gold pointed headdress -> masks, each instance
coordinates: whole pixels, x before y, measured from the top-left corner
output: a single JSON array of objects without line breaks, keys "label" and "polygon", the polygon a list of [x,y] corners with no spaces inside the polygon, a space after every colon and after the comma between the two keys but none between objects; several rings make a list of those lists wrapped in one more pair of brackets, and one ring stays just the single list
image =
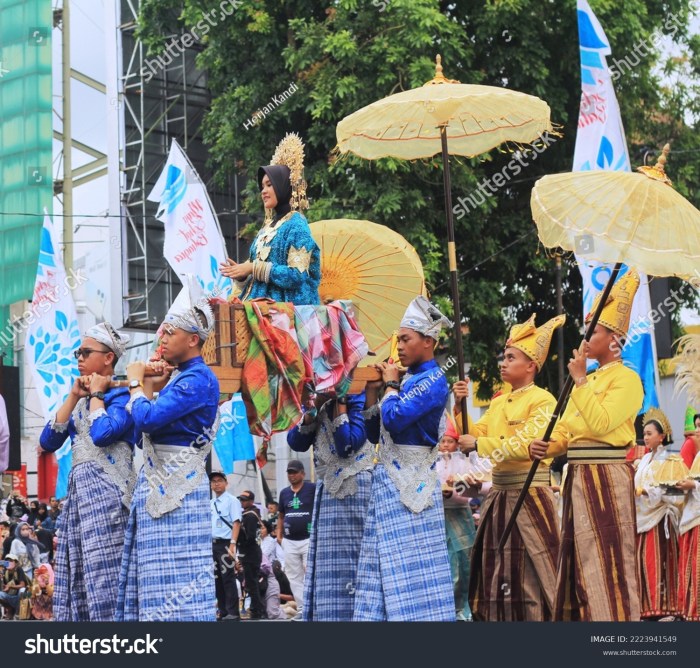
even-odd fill
[{"label": "gold pointed headdress", "polygon": [[565,323],[566,315],[558,315],[539,327],[535,325],[536,314],[532,314],[525,323],[513,325],[509,338],[506,343],[506,347],[512,347],[517,348],[535,362],[539,372],[546,361],[554,331]]},{"label": "gold pointed headdress", "polygon": [[[638,272],[631,267],[614,285],[602,312],[598,322],[610,330],[623,337],[627,336],[629,328],[633,301],[640,284],[640,278]],[[591,309],[585,319],[586,324],[590,322],[600,300],[601,293],[596,298]]]},{"label": "gold pointed headdress", "polygon": [[651,407],[644,415],[642,424],[645,425],[651,421],[656,421],[661,427],[661,429],[666,438],[669,443],[672,441],[672,431],[670,422],[664,412],[657,408]]},{"label": "gold pointed headdress", "polygon": [[308,209],[309,205],[306,194],[307,185],[303,175],[304,165],[304,145],[299,135],[295,133],[287,133],[275,150],[270,165],[285,165],[290,171],[290,181],[292,192],[290,203],[291,209],[300,211]]}]

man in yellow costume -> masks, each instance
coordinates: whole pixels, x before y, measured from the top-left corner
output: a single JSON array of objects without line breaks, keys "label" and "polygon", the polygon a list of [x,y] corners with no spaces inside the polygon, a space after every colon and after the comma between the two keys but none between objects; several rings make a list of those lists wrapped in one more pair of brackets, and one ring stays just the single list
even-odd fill
[{"label": "man in yellow costume", "polygon": [[[547,358],[553,332],[565,322],[565,316],[557,316],[538,328],[533,314],[526,323],[513,326],[506,345],[500,369],[503,381],[511,384],[512,390],[494,398],[484,416],[476,423],[468,422],[468,433],[460,437],[459,444],[466,451],[476,450],[481,457],[488,457],[493,464],[491,489],[484,504],[472,557],[469,598],[474,619],[480,621],[543,621],[552,619],[556,564],[559,545],[559,524],[549,474],[550,458],[541,462],[515,526],[503,552],[498,551],[498,544],[531,465],[528,450],[530,441],[543,435],[557,401],[551,393],[535,385],[534,380]],[[467,392],[467,381],[455,383],[454,392],[458,402]],[[480,486],[472,477],[466,477],[465,484]]]},{"label": "man in yellow costume", "polygon": [[[550,458],[567,452],[569,466],[563,489],[563,515],[555,603],[555,620],[590,621],[635,621],[640,619],[639,582],[635,557],[636,534],[633,466],[625,460],[626,450],[635,443],[634,421],[643,403],[643,387],[638,374],[623,365],[620,355],[629,326],[632,303],[640,282],[637,272],[631,269],[614,285],[591,339],[585,346],[585,354],[576,351],[568,366],[575,383],[568,405],[548,444],[537,439],[529,446],[532,459]],[[599,368],[586,375],[586,358],[597,360]],[[600,295],[592,307],[595,311]]]}]

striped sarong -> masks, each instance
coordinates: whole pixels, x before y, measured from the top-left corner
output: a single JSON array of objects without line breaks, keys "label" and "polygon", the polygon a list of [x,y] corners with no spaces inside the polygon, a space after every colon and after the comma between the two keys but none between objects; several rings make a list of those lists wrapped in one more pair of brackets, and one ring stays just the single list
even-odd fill
[{"label": "striped sarong", "polygon": [[471,510],[467,505],[462,507],[444,508],[447,545],[452,579],[456,613],[468,618],[471,614],[468,597],[469,591],[471,556],[472,549],[475,541],[476,531],[475,525]]},{"label": "striped sarong", "polygon": [[668,522],[669,537],[666,536],[665,520],[648,531],[637,535],[637,559],[640,573],[641,589],[641,618],[653,618],[682,615],[678,599],[678,534],[672,522]]},{"label": "striped sarong", "polygon": [[547,621],[552,620],[557,559],[559,547],[559,523],[553,491],[547,486],[531,486],[505,548],[500,553],[498,545],[519,495],[519,489],[491,489],[483,506],[473,552],[470,588],[470,601],[473,618],[478,621]]},{"label": "striped sarong", "polygon": [[155,519],[145,510],[149,487],[142,467],[134,495],[126,533],[119,583],[116,621],[215,621],[216,600],[214,582],[209,483],[204,476],[197,488],[183,498],[181,506]]},{"label": "striped sarong", "polygon": [[634,468],[624,461],[624,451],[617,449],[622,455],[621,462],[601,463],[585,463],[570,460],[563,491],[561,547],[558,561],[556,594],[554,612],[556,621],[636,621],[640,620],[639,579],[636,557],[636,528],[634,490]]},{"label": "striped sarong", "polygon": [[696,526],[680,536],[679,579],[678,597],[683,617],[687,621],[700,621],[700,593],[699,589],[700,567],[700,526]]},{"label": "striped sarong", "polygon": [[324,483],[319,483],[316,494],[305,578],[303,616],[304,621],[352,621],[354,608],[358,564],[365,520],[370,499],[372,476],[370,470],[356,474],[357,492],[340,500],[324,492]]},{"label": "striped sarong", "polygon": [[456,619],[449,561],[446,546],[444,516],[440,483],[436,484],[432,495],[433,504],[417,514],[410,510],[399,500],[399,492],[387,473],[383,464],[377,464],[374,470],[369,504],[360,552],[353,621],[452,621]]},{"label": "striped sarong", "polygon": [[72,468],[69,476],[67,496],[60,519],[60,528],[55,559],[55,585],[53,602],[54,620],[59,621],[113,621],[117,599],[118,584],[125,533],[129,513],[122,503],[122,492],[103,469],[93,462],[84,462]]}]

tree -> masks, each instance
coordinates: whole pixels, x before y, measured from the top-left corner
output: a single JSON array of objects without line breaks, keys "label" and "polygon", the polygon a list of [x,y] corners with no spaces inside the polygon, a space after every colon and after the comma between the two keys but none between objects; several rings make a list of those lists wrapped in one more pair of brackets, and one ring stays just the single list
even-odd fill
[{"label": "tree", "polygon": [[[450,312],[441,165],[438,159],[410,163],[391,159],[369,162],[335,154],[335,126],[344,116],[386,95],[421,85],[433,76],[435,53],[441,53],[446,76],[463,82],[502,86],[536,95],[550,104],[553,121],[561,125],[563,136],[541,153],[531,150],[521,155],[527,166],[479,206],[456,218],[458,260],[463,276],[460,295],[469,332],[465,345],[473,379],[482,379],[480,394],[489,397],[498,378],[496,356],[502,348],[509,326],[537,311],[539,323],[555,314],[554,262],[539,244],[528,210],[532,184],[544,174],[570,170],[580,98],[579,54],[574,0],[452,0],[340,0],[328,2],[260,0],[232,1],[233,13],[226,17],[218,0],[143,0],[139,34],[156,53],[174,27],[199,33],[203,48],[197,63],[207,72],[213,102],[203,129],[213,165],[222,179],[236,170],[253,177],[259,165],[266,163],[285,131],[298,131],[307,143],[306,173],[312,202],[308,220],[345,217],[365,218],[398,230],[415,246],[423,261],[431,294]],[[689,1],[590,0],[618,59],[646,42],[656,28],[663,31],[669,16],[678,17],[673,37],[683,53],[676,62],[661,62],[658,52],[649,51],[615,83],[634,163],[672,139],[677,152],[697,150],[697,85],[700,62],[699,37],[688,35]],[[479,184],[505,168],[514,155],[494,150],[478,159],[452,158],[453,199],[456,204],[477,192]],[[576,346],[580,336],[580,278],[572,258],[565,258],[563,272],[567,351]],[[676,161],[673,153],[668,169],[680,192],[697,197],[700,175],[696,160]],[[667,79],[683,70],[683,86],[663,89],[655,67],[664,68]],[[260,211],[255,179],[249,179],[247,209]],[[276,102],[293,82],[299,89],[280,104]],[[547,383],[556,388],[556,369],[548,364]],[[249,121],[265,106],[270,112],[255,125]]]}]

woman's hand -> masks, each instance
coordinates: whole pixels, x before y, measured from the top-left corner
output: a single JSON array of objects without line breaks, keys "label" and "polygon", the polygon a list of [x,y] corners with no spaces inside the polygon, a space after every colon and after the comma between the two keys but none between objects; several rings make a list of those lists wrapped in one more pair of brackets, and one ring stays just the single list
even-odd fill
[{"label": "woman's hand", "polygon": [[677,488],[685,492],[693,490],[696,486],[696,482],[691,479],[686,479],[676,484]]},{"label": "woman's hand", "polygon": [[462,399],[469,397],[469,383],[468,379],[463,381],[458,381],[454,383],[452,389],[454,398],[458,405],[460,404]]},{"label": "woman's hand", "polygon": [[240,282],[243,281],[251,275],[253,271],[253,264],[250,260],[242,263],[237,263],[227,258],[227,263],[220,265],[220,270],[222,275]]}]

